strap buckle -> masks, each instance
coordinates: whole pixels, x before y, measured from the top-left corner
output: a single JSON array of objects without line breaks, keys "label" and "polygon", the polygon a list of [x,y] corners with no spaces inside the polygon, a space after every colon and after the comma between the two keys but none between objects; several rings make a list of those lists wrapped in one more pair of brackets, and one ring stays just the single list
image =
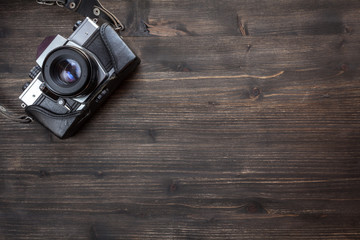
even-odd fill
[{"label": "strap buckle", "polygon": [[126,28],[115,15],[108,10],[101,4],[99,0],[36,0],[38,4],[47,5],[57,5],[61,7],[64,7],[68,9],[76,12],[84,16],[84,17],[88,17],[97,21],[99,17],[107,22],[111,23],[116,31],[122,31]]}]

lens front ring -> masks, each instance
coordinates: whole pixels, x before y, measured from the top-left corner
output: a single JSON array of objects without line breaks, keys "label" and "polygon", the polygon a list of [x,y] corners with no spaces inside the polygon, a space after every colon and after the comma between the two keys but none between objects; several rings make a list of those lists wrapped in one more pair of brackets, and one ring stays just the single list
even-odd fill
[{"label": "lens front ring", "polygon": [[96,85],[96,66],[91,58],[82,50],[74,47],[65,46],[56,49],[49,53],[44,62],[42,70],[45,83],[49,90],[50,90],[55,94],[59,96],[72,97],[85,95],[92,91]]}]

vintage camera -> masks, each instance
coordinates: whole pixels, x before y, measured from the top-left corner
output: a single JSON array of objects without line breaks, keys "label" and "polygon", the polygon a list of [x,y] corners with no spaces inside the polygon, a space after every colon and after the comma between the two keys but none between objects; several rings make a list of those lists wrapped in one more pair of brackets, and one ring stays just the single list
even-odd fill
[{"label": "vintage camera", "polygon": [[100,27],[88,17],[83,21],[75,24],[73,34],[67,39],[58,35],[39,53],[36,61],[37,66],[32,69],[29,76],[34,80],[29,84],[24,86],[24,91],[19,97],[27,114],[35,119],[61,139],[72,136],[118,86],[120,82],[133,72],[140,62],[138,58],[109,24],[104,24]]}]

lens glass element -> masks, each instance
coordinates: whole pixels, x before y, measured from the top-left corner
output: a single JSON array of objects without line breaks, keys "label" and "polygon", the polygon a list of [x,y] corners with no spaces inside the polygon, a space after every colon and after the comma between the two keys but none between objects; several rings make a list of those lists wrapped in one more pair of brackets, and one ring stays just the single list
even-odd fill
[{"label": "lens glass element", "polygon": [[63,59],[56,63],[54,67],[54,72],[58,77],[58,78],[63,84],[68,85],[76,82],[80,79],[81,75],[81,68],[78,62],[74,60],[70,59]]}]

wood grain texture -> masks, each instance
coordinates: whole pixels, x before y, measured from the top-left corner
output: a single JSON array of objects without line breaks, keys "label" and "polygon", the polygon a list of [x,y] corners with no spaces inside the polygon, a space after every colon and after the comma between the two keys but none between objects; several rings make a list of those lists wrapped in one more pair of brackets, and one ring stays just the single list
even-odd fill
[{"label": "wood grain texture", "polygon": [[[190,1],[158,0],[104,0],[103,4],[118,16],[127,28],[122,34],[125,40],[143,60],[135,75],[126,81],[77,135],[67,140],[59,140],[38,124],[20,125],[0,118],[0,239],[360,239],[360,33],[360,2],[356,0],[279,1],[205,0]],[[45,36],[59,34],[67,37],[79,16],[57,7],[40,6],[31,1],[14,0],[0,2],[0,102],[17,114],[22,114],[18,97],[29,70],[34,65],[37,46]]]}]

